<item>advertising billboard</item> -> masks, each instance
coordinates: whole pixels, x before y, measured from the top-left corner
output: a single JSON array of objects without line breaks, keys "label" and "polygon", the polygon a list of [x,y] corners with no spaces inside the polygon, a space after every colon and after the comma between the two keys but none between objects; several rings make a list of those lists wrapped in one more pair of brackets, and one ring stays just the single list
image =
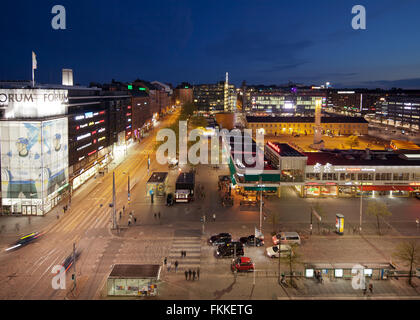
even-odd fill
[{"label": "advertising billboard", "polygon": [[68,134],[67,117],[48,121],[0,121],[1,176],[2,190],[2,201],[4,206],[12,206],[12,212],[22,212],[22,205],[29,204],[27,199],[41,201],[31,201],[30,205],[38,205],[37,214],[48,211],[51,206],[52,198],[57,195],[59,191],[67,186],[68,182]]},{"label": "advertising billboard", "polygon": [[67,111],[68,99],[68,90],[56,89],[4,89],[0,88],[0,107],[5,109],[5,119],[22,118],[38,118],[65,115]]}]

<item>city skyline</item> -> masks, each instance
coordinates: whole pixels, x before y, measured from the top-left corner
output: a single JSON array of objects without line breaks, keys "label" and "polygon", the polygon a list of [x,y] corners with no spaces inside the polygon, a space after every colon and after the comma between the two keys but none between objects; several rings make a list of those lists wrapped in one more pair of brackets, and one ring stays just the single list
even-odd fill
[{"label": "city skyline", "polygon": [[420,45],[411,40],[409,30],[419,29],[416,17],[420,4],[413,1],[360,1],[367,11],[367,30],[353,30],[351,26],[353,1],[307,3],[303,1],[287,5],[274,1],[259,3],[249,2],[216,4],[207,2],[196,3],[191,1],[142,3],[130,2],[123,7],[109,1],[102,2],[100,6],[91,2],[76,3],[65,0],[62,4],[66,9],[67,30],[52,30],[51,25],[53,2],[41,3],[3,4],[4,10],[10,13],[1,21],[3,29],[9,28],[15,32],[3,34],[3,43],[9,43],[8,49],[0,52],[0,80],[30,80],[31,66],[30,54],[32,50],[37,54],[38,66],[35,79],[41,83],[59,83],[61,68],[72,68],[75,73],[75,82],[85,86],[92,82],[108,82],[112,79],[128,82],[137,78],[162,81],[176,85],[184,81],[193,84],[223,82],[225,72],[229,72],[231,82],[238,87],[244,79],[251,84],[284,84],[290,81],[307,85],[317,85],[330,81],[336,87],[390,88],[394,87],[411,89],[420,87],[420,78],[417,74],[420,67],[415,54]]}]

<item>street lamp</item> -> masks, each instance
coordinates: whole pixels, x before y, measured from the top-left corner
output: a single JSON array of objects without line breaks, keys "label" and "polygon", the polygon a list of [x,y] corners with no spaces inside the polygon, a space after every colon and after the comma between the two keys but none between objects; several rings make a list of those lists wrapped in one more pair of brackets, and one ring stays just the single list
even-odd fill
[{"label": "street lamp", "polygon": [[361,188],[360,205],[360,218],[359,231],[361,234],[362,230],[362,221],[363,207],[362,209],[363,203],[363,182],[359,183],[361,184]]},{"label": "street lamp", "polygon": [[127,194],[128,198],[128,202],[129,204],[131,200],[130,185],[130,174],[128,171],[127,173],[125,172],[122,173],[125,174],[128,176],[128,185]]}]

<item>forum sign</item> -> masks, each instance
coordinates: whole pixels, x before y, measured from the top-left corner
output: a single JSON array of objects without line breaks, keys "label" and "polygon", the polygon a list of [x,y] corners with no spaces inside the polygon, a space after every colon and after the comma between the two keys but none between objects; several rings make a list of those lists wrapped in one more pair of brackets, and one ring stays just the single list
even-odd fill
[{"label": "forum sign", "polygon": [[67,111],[68,97],[68,90],[54,89],[0,89],[0,108],[5,110],[5,119],[26,118],[40,118],[61,115],[65,115]]}]

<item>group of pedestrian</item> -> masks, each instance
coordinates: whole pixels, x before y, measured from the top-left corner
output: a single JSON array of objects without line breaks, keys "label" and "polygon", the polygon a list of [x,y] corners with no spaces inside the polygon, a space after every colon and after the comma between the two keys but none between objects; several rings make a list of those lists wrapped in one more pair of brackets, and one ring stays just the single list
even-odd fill
[{"label": "group of pedestrian", "polygon": [[195,270],[188,269],[190,270],[187,271],[186,269],[184,273],[185,275],[185,279],[188,280],[193,280],[193,282],[196,278],[196,276],[198,281],[200,278],[200,269],[199,267]]},{"label": "group of pedestrian", "polygon": [[[369,289],[370,294],[373,294],[373,285],[371,282],[368,286],[368,291]],[[363,295],[366,295],[367,291],[367,287],[365,286],[363,290]]]},{"label": "group of pedestrian", "polygon": [[187,253],[188,252],[184,250],[182,251],[181,252],[181,258],[182,258],[186,257]]},{"label": "group of pedestrian", "polygon": [[129,226],[131,225],[133,220],[134,220],[134,224],[136,224],[137,220],[137,218],[133,216],[133,211],[131,211],[129,215],[128,226]]},{"label": "group of pedestrian", "polygon": [[161,216],[160,210],[157,214],[155,212],[154,215],[155,220],[158,219],[160,220]]}]

